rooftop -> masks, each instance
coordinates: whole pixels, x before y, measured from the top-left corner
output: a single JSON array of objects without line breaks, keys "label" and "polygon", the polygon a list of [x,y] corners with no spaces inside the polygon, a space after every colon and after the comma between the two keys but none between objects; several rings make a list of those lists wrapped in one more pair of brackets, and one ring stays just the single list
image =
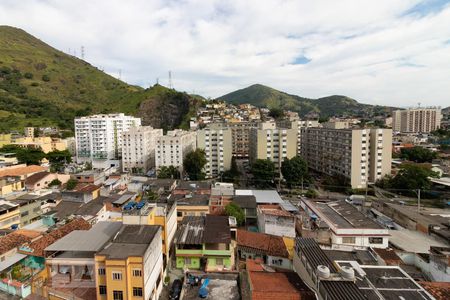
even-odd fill
[{"label": "rooftop", "polygon": [[111,259],[124,259],[131,256],[143,256],[161,226],[147,225],[123,225],[113,240],[104,247],[97,255],[104,255]]},{"label": "rooftop", "polygon": [[193,194],[195,195],[172,195],[173,199],[177,201],[177,206],[208,206],[209,204],[209,195],[197,194]]},{"label": "rooftop", "polygon": [[47,176],[51,174],[50,172],[46,171],[42,172],[39,172],[27,177],[25,180],[25,184],[35,185],[33,184],[35,184],[46,177]]},{"label": "rooftop", "polygon": [[64,225],[54,230],[49,233],[44,235],[40,238],[32,242],[25,247],[20,249],[20,250],[26,254],[30,254],[34,256],[38,256],[43,257],[44,255],[44,249],[55,242],[62,238],[66,236],[70,233],[75,230],[88,230],[92,226],[87,222],[80,218],[79,219],[75,219]]},{"label": "rooftop", "polygon": [[244,248],[248,250],[257,252],[260,254],[289,258],[289,255],[286,246],[282,237],[261,233],[254,232],[243,230],[237,230],[237,246],[240,248]]},{"label": "rooftop", "polygon": [[289,212],[282,209],[280,205],[270,205],[264,204],[266,205],[258,205],[258,210],[262,212],[261,213],[268,215],[276,216],[281,217],[289,217],[293,218],[294,216]]},{"label": "rooftop", "polygon": [[4,236],[0,237],[0,255],[5,253],[26,243],[31,241],[33,237],[27,234],[24,234],[19,231],[15,231]]},{"label": "rooftop", "polygon": [[99,222],[90,229],[88,230],[75,230],[71,232],[67,235],[45,248],[45,252],[52,251],[65,251],[88,252],[94,252],[98,251],[118,232],[122,225],[122,223],[118,222]]},{"label": "rooftop", "polygon": [[436,298],[436,300],[446,300],[450,299],[450,282],[426,282],[423,281],[418,283],[427,290],[432,296]]},{"label": "rooftop", "polygon": [[6,170],[0,170],[0,177],[9,176],[20,176],[27,175],[27,174],[40,172],[48,170],[48,167],[44,167],[36,165],[28,165],[30,166],[10,167],[4,169]]},{"label": "rooftop", "polygon": [[177,187],[175,188],[178,190],[191,190],[193,191],[199,189],[210,189],[211,187],[211,183],[207,181],[180,181]]},{"label": "rooftop", "polygon": [[244,208],[256,209],[257,205],[255,196],[251,195],[238,195],[234,196],[232,201],[238,205],[239,207]]},{"label": "rooftop", "polygon": [[[390,237],[389,242],[391,244],[396,248],[409,252],[418,253],[428,253],[431,246],[444,247],[448,247],[445,243],[438,240],[431,236],[415,230],[401,229],[403,230],[389,230]],[[418,240],[421,243],[417,243]]]},{"label": "rooftop", "polygon": [[175,235],[174,239],[177,244],[183,244],[196,245],[206,243],[231,243],[231,237],[228,216],[223,216],[207,215],[205,216],[190,216],[184,217]]},{"label": "rooftop", "polygon": [[302,200],[313,210],[319,210],[315,212],[320,213],[337,228],[348,229],[356,228],[373,229],[383,229],[380,225],[368,218],[362,213],[355,208],[355,207],[343,200],[336,201],[324,203],[322,202],[316,202],[308,200]]},{"label": "rooftop", "polygon": [[248,196],[252,195],[255,196],[256,202],[258,204],[279,204],[284,202],[276,190],[235,190],[235,195],[239,196],[244,195]]},{"label": "rooftop", "polygon": [[377,261],[371,253],[367,250],[360,250],[346,251],[336,250],[322,249],[322,250],[328,258],[332,261],[341,260],[356,261],[360,264],[367,265],[378,265]]}]

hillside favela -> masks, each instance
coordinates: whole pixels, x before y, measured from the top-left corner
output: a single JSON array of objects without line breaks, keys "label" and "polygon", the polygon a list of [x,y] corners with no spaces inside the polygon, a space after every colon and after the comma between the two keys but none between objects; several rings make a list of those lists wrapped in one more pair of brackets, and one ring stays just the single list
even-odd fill
[{"label": "hillside favela", "polygon": [[0,300],[198,300],[450,300],[450,80],[450,2],[434,0],[346,1],[267,0],[205,1],[34,0],[22,1],[1,0],[0,5]]}]

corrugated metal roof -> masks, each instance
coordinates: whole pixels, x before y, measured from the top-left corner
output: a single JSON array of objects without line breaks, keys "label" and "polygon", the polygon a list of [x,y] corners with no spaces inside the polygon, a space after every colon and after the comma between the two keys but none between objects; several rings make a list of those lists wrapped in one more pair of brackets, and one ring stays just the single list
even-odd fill
[{"label": "corrugated metal roof", "polygon": [[18,262],[27,257],[27,255],[19,254],[21,253],[18,253],[6,258],[4,261],[0,262],[0,271],[2,271],[8,268]]}]

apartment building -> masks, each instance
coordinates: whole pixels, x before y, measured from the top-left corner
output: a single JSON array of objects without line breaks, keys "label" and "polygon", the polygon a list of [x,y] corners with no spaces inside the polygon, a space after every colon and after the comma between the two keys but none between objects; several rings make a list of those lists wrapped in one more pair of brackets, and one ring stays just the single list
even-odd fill
[{"label": "apartment building", "polygon": [[114,300],[119,299],[123,300],[130,299],[148,299],[155,300],[159,298],[162,289],[163,277],[163,261],[161,245],[161,227],[150,225],[122,225],[119,231],[109,243],[105,245],[102,250],[96,253],[95,258],[95,267],[96,289],[97,299]]},{"label": "apartment building", "polygon": [[316,127],[320,127],[321,126],[318,120],[302,120],[296,119],[294,118],[293,120],[287,119],[289,120],[278,121],[276,125],[282,128],[289,128],[296,129],[297,131],[297,155],[300,155],[301,151],[301,132],[302,128]]},{"label": "apartment building", "polygon": [[376,181],[386,175],[391,173],[392,129],[340,129],[318,128],[302,128],[301,154],[308,164],[311,169],[332,176],[340,175],[347,178],[352,188],[364,188],[368,183]]},{"label": "apartment building", "polygon": [[404,133],[425,133],[433,131],[440,128],[442,116],[441,112],[441,108],[437,107],[422,108],[412,108],[404,110],[397,110],[393,112],[392,127],[394,131]]},{"label": "apartment building", "polygon": [[163,129],[155,129],[150,126],[142,126],[140,127],[133,127],[122,133],[122,168],[124,172],[130,172],[134,174],[144,174],[153,167],[155,167],[155,156],[156,142],[157,138],[163,136]]},{"label": "apartment building", "polygon": [[47,153],[58,150],[59,151],[67,150],[67,146],[64,140],[58,138],[44,137],[24,137],[15,139],[13,144],[25,148],[32,148],[41,149],[45,153]]},{"label": "apartment building", "polygon": [[94,169],[103,169],[120,166],[120,160],[122,153],[122,133],[129,130],[132,127],[136,127],[141,125],[141,119],[121,114],[102,114],[76,118],[75,123],[76,154],[78,163],[91,162]]},{"label": "apartment building", "polygon": [[276,170],[280,168],[282,161],[286,158],[291,158],[297,155],[297,141],[298,129],[294,128],[282,128],[277,126],[275,122],[265,122],[259,124],[258,128],[253,128],[250,134],[249,153],[250,161],[254,161],[257,159],[268,159],[275,163]]},{"label": "apartment building", "polygon": [[20,191],[24,189],[23,182],[20,178],[21,177],[10,176],[6,176],[4,177],[0,177],[0,197],[2,197],[17,191]]},{"label": "apartment building", "polygon": [[20,221],[20,214],[19,205],[5,200],[0,200],[0,229],[16,229],[19,227]]},{"label": "apartment building", "polygon": [[238,158],[249,158],[249,150],[250,132],[252,128],[257,128],[259,123],[254,121],[240,121],[238,122],[229,122],[221,123],[223,128],[227,128],[231,130],[231,134],[232,156]]},{"label": "apartment building", "polygon": [[186,155],[190,152],[196,150],[196,133],[177,129],[172,131],[168,131],[166,135],[160,136],[156,139],[156,150],[155,165],[157,170],[163,166],[174,166],[178,168],[181,172],[183,168],[183,160]]},{"label": "apartment building", "polygon": [[225,171],[229,170],[231,166],[232,152],[232,130],[224,128],[217,124],[212,124],[206,128],[197,132],[197,147],[205,150],[206,158],[207,162],[205,168],[206,178],[212,178],[218,176]]}]

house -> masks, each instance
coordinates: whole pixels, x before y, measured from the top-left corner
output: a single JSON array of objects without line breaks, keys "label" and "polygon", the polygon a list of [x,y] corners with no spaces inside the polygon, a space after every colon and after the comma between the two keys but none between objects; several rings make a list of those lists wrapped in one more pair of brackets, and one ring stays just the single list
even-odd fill
[{"label": "house", "polygon": [[145,299],[158,300],[162,289],[163,279],[163,261],[161,245],[161,227],[152,225],[122,225],[120,229],[111,241],[106,244],[103,248],[95,254],[95,271],[93,275],[95,276],[97,299]]},{"label": "house", "polygon": [[16,165],[2,168],[0,171],[0,178],[5,176],[20,177],[21,180],[25,180],[27,177],[39,172],[48,171],[48,167],[46,167],[35,165],[31,165],[19,164],[21,165]]},{"label": "house", "polygon": [[314,239],[310,238],[296,238],[296,244],[293,265],[296,272],[305,283],[316,291],[320,299],[336,300],[345,299],[359,300],[368,299],[426,299],[431,300],[435,298],[433,297],[399,266],[367,265],[360,264],[354,260],[332,260],[320,247]]},{"label": "house", "polygon": [[41,205],[41,201],[38,196],[34,195],[26,194],[15,199],[11,200],[11,203],[19,204],[20,218],[20,227],[23,227],[39,219],[42,213]]},{"label": "house", "polygon": [[78,202],[83,203],[87,203],[92,200],[97,198],[99,196],[100,192],[100,186],[94,185],[95,184],[83,183],[79,183],[71,190],[67,190],[67,189],[61,192],[63,201]]},{"label": "house", "polygon": [[206,271],[219,271],[232,270],[234,267],[234,252],[232,244],[228,217],[224,216],[205,215],[207,216],[192,216],[184,217],[178,228],[174,238],[176,262],[176,267],[180,269],[203,269]]},{"label": "house", "polygon": [[260,260],[246,259],[246,270],[248,279],[250,294],[250,299],[254,300],[273,299],[307,300],[313,300],[317,299],[315,294],[300,278],[295,272],[285,272],[287,271],[279,272],[274,270],[263,265]]},{"label": "house", "polygon": [[0,197],[1,197],[5,196],[14,192],[23,190],[23,183],[21,179],[20,181],[20,177],[6,176],[0,178]]},{"label": "house", "polygon": [[105,182],[106,178],[105,173],[104,171],[96,170],[85,170],[87,171],[80,172],[76,174],[72,174],[70,178],[76,180],[80,183],[87,183],[97,185],[99,185]]},{"label": "house", "polygon": [[237,195],[232,198],[232,202],[236,204],[244,210],[245,218],[245,225],[248,226],[256,226],[257,224],[257,216],[256,211],[257,205],[255,196],[251,195]]},{"label": "house", "polygon": [[28,191],[37,191],[48,187],[49,184],[54,180],[58,180],[62,183],[60,184],[64,184],[70,179],[70,175],[62,174],[52,173],[46,171],[42,172],[36,173],[30,176],[25,179],[25,186]]},{"label": "house", "polygon": [[211,188],[211,196],[233,196],[234,194],[234,188],[233,183],[217,182],[213,184]]},{"label": "house", "polygon": [[378,248],[388,248],[389,231],[367,217],[350,204],[343,200],[323,202],[317,202],[309,200],[302,200],[299,205],[304,209],[303,223],[303,227],[309,229],[319,229],[313,233],[318,233],[321,229],[325,235],[324,242],[328,241],[327,243],[334,249],[365,249],[369,247]]},{"label": "house", "polygon": [[20,214],[19,205],[9,201],[4,200],[0,200],[0,229],[16,229],[19,227],[20,221]]},{"label": "house", "polygon": [[284,203],[284,201],[280,196],[276,190],[236,190],[235,195],[238,196],[254,196],[256,201],[257,205],[264,204],[279,204]]},{"label": "house", "polygon": [[207,215],[210,211],[209,202],[209,195],[201,194],[189,194],[185,195],[172,195],[170,200],[175,200],[177,208],[177,221],[180,223],[185,216],[203,216]]},{"label": "house", "polygon": [[48,295],[43,296],[53,299],[64,299],[78,297],[75,299],[95,299],[97,294],[96,275],[95,254],[103,249],[113,238],[118,233],[122,226],[121,222],[99,222],[88,230],[75,230],[47,246],[44,250],[45,262],[48,278],[46,283]]},{"label": "house", "polygon": [[258,227],[260,231],[267,234],[271,234],[283,237],[288,237],[293,238],[296,236],[295,229],[295,216],[283,209],[282,209],[280,205],[273,205],[268,204],[264,205],[258,205],[257,209],[257,213]]},{"label": "house", "polygon": [[261,259],[263,263],[269,266],[286,269],[292,269],[292,265],[286,245],[282,237],[273,235],[242,230],[237,230],[236,238],[237,250],[237,254],[239,258],[244,260],[249,259]]},{"label": "house", "polygon": [[172,195],[184,195],[191,194],[210,195],[211,193],[211,183],[206,181],[180,181],[178,185],[173,191]]}]

